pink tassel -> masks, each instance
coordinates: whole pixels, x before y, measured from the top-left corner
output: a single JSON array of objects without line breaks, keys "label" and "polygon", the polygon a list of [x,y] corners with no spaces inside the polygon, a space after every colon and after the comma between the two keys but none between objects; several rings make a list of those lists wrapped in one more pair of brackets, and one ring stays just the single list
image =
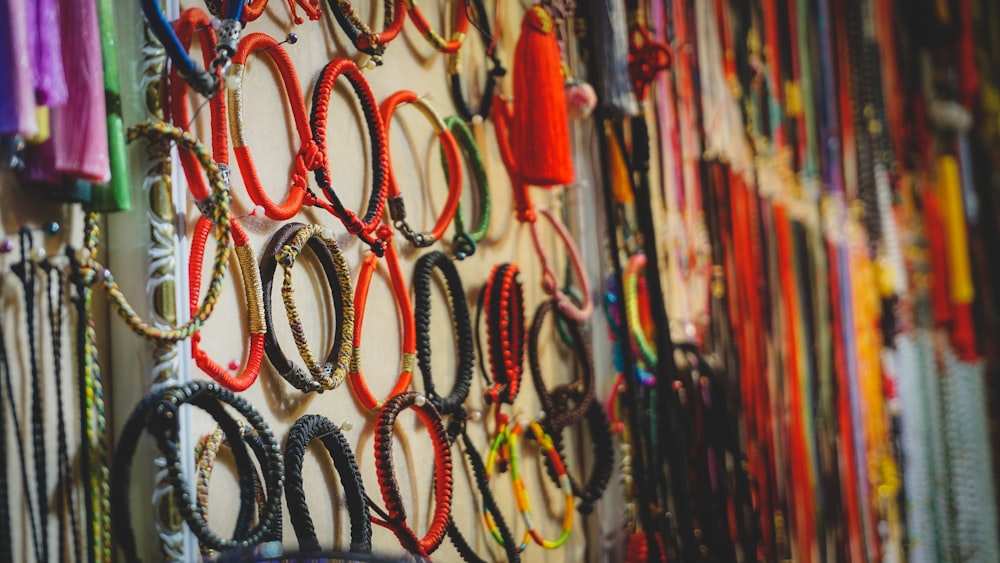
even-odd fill
[{"label": "pink tassel", "polygon": [[53,109],[52,127],[56,169],[61,172],[93,182],[107,182],[110,178],[110,168],[101,48],[96,7],[94,1],[62,0],[60,4],[61,16],[62,49],[64,60],[73,62],[65,66],[66,80],[70,94],[66,104]]},{"label": "pink tassel", "polygon": [[31,70],[27,36],[27,13],[25,0],[1,0],[0,5],[0,135],[19,135],[31,137],[38,133],[38,125],[35,112],[35,101],[33,89],[33,75]]}]

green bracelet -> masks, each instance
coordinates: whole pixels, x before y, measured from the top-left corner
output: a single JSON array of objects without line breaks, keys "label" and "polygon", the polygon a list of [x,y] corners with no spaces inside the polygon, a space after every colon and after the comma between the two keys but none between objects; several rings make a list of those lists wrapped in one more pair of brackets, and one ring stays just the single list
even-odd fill
[{"label": "green bracelet", "polygon": [[[460,260],[472,255],[476,249],[476,244],[484,238],[488,228],[490,216],[490,194],[488,180],[480,151],[470,129],[463,119],[457,116],[452,116],[445,119],[445,123],[455,139],[463,154],[471,174],[472,182],[478,190],[476,222],[471,232],[467,231],[460,201],[454,218],[455,234],[453,245],[456,258]],[[446,182],[448,178],[448,167],[444,166]],[[445,156],[442,148],[441,158],[444,163]]]}]

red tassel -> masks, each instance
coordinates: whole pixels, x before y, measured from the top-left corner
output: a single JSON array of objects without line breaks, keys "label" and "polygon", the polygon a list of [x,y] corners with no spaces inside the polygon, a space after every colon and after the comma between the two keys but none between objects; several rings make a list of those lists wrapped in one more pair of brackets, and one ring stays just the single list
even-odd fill
[{"label": "red tassel", "polygon": [[514,67],[514,117],[511,129],[511,148],[523,182],[542,187],[569,184],[575,178],[569,143],[568,118],[559,46],[554,33],[554,21],[540,3],[528,10],[522,22],[521,35],[516,46]]}]

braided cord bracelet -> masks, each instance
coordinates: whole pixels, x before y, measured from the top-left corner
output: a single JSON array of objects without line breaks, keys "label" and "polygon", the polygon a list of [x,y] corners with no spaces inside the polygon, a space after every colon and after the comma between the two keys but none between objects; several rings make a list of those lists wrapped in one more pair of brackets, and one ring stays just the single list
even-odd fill
[{"label": "braided cord bracelet", "polygon": [[434,48],[443,53],[457,53],[464,42],[469,25],[466,0],[459,0],[453,3],[455,9],[453,24],[454,28],[450,39],[446,40],[439,34],[431,28],[429,23],[417,5],[417,0],[406,0],[407,7],[411,20],[424,37]]},{"label": "braided cord bracelet", "polygon": [[536,215],[546,218],[553,228],[565,247],[568,258],[580,285],[581,304],[577,305],[572,298],[562,291],[548,259],[536,220],[530,222],[533,243],[543,271],[542,288],[544,292],[555,300],[559,309],[569,318],[578,322],[585,322],[593,313],[590,282],[585,269],[580,252],[566,226],[545,206],[535,205],[534,210]]},{"label": "braided cord bracelet", "polygon": [[[477,243],[484,238],[489,226],[491,205],[489,184],[481,153],[470,129],[460,117],[451,116],[443,120],[463,153],[467,167],[471,173],[472,181],[478,190],[476,201],[476,220],[471,232],[467,231],[465,219],[463,215],[461,201],[459,201],[454,218],[455,234],[453,245],[456,258],[461,260],[475,253]],[[446,162],[447,156],[442,145],[442,161],[446,176],[446,181],[450,181]]]},{"label": "braided cord bracelet", "polygon": [[[590,475],[585,483],[578,480],[567,470],[567,474],[574,494],[579,500],[576,506],[577,511],[583,515],[591,514],[595,502],[603,496],[613,471],[615,458],[611,428],[607,413],[599,401],[592,400],[588,406],[584,415],[590,435],[590,440],[593,452],[592,457],[593,463]],[[549,429],[553,445],[562,456],[565,444],[562,436],[562,429],[556,430]],[[558,484],[559,476],[555,469],[550,463],[546,463],[550,478]]]},{"label": "braided cord bracelet", "polygon": [[301,551],[308,553],[315,553],[321,550],[307,504],[302,475],[303,459],[306,448],[313,439],[320,439],[329,454],[340,477],[351,519],[351,540],[350,551],[356,553],[367,553],[371,551],[372,538],[371,521],[361,476],[354,455],[348,442],[337,426],[324,416],[307,414],[297,420],[290,431],[285,447],[286,477],[284,489],[290,517]]},{"label": "braided cord bracelet", "polygon": [[[297,25],[304,23],[304,21],[298,14],[296,5],[302,8],[310,20],[315,21],[320,19],[322,15],[318,0],[285,0],[292,15],[293,21]],[[245,22],[252,22],[257,20],[264,12],[268,4],[268,0],[255,0],[246,3],[243,14]],[[232,2],[242,0],[206,0],[206,5],[211,13],[217,15],[221,13]]]},{"label": "braided cord bracelet", "polygon": [[[425,397],[415,392],[405,392],[390,398],[380,410],[374,437],[376,474],[387,513],[382,516],[384,521],[372,519],[375,523],[391,529],[405,549],[428,558],[443,541],[451,514],[453,485],[452,466],[449,437],[436,410]],[[406,514],[396,479],[392,453],[393,431],[398,416],[403,410],[412,408],[427,428],[434,447],[434,490],[435,500],[434,511],[428,531],[423,538],[419,538],[406,524]],[[382,510],[375,508],[376,512],[382,514]]]},{"label": "braided cord bracelet", "polygon": [[[520,271],[515,264],[505,263],[495,266],[483,289],[480,299],[486,311],[489,362],[492,385],[483,396],[488,404],[511,404],[517,395],[522,378],[526,336],[524,306]],[[483,355],[480,351],[479,357],[482,362]],[[484,376],[487,370],[483,369]]]},{"label": "braided cord bracelet", "polygon": [[[368,236],[381,223],[389,181],[388,143],[381,115],[370,86],[354,62],[344,57],[327,63],[320,73],[313,90],[313,103],[310,120],[313,139],[320,152],[321,164],[314,171],[316,183],[330,202],[334,213],[343,223],[349,232],[359,236],[369,244],[373,242]],[[342,75],[346,77],[358,98],[367,125],[370,141],[372,173],[371,193],[364,216],[360,217],[354,212],[345,207],[331,185],[331,170],[326,135],[330,99],[336,78]]]},{"label": "braided cord bracelet", "polygon": [[[413,282],[415,299],[414,306],[414,316],[416,331],[416,345],[418,365],[423,377],[426,396],[441,415],[453,415],[460,409],[470,390],[474,363],[474,349],[471,320],[461,279],[453,263],[445,253],[438,251],[433,251],[421,256],[414,267]],[[431,328],[431,276],[435,268],[443,275],[452,317],[452,328],[457,337],[456,342],[457,359],[454,382],[448,396],[442,397],[436,391],[432,375],[430,336]]]},{"label": "braided cord bracelet", "polygon": [[96,213],[90,213],[85,221],[84,246],[80,253],[80,274],[84,280],[96,280],[96,272],[102,272],[102,284],[114,308],[133,332],[151,341],[176,342],[188,338],[198,330],[213,311],[218,299],[226,272],[226,267],[233,244],[230,234],[230,200],[221,171],[202,145],[189,134],[164,122],[145,122],[130,127],[127,134],[129,142],[141,137],[147,137],[157,141],[173,141],[180,147],[193,152],[207,173],[211,187],[209,218],[214,226],[214,237],[217,245],[209,285],[201,305],[182,326],[162,330],[140,317],[125,297],[110,271],[104,268],[96,259],[100,233]]},{"label": "braided cord bracelet", "polygon": [[[389,397],[395,396],[405,392],[410,386],[415,359],[416,345],[415,324],[408,291],[399,260],[398,254],[392,241],[392,229],[384,224],[378,227],[378,236],[385,251],[385,257],[396,305],[403,331],[401,366],[401,370]],[[378,256],[373,252],[365,257],[360,269],[354,299],[355,318],[353,338],[353,354],[350,366],[349,380],[355,395],[365,408],[373,412],[382,408],[383,402],[377,400],[368,387],[361,369],[361,343],[364,313],[367,303],[371,281],[378,264]]]},{"label": "braided cord bracelet", "polygon": [[[129,491],[131,466],[143,428],[155,436],[159,448],[166,458],[166,467],[181,516],[202,544],[215,551],[254,545],[264,538],[280,516],[280,495],[283,482],[283,460],[280,448],[260,414],[246,401],[213,383],[192,382],[181,386],[164,388],[149,394],[136,407],[125,423],[114,458],[110,479],[116,484],[111,494],[112,520],[118,542],[127,561],[140,561],[131,522]],[[228,414],[222,403],[227,404],[242,415],[260,438],[263,445],[260,452],[267,456],[259,460],[262,467],[267,501],[257,525],[245,534],[230,540],[217,537],[211,531],[193,503],[184,474],[177,437],[179,430],[178,410],[183,403],[196,406],[208,412],[221,427],[236,456],[241,490],[250,490],[253,494],[241,494],[242,504],[253,504],[256,489],[253,465],[246,450],[238,423]],[[246,513],[243,505],[240,514]]]},{"label": "braided cord bracelet", "polygon": [[[493,442],[486,464],[487,477],[491,477],[502,448],[506,453],[511,481],[517,507],[527,528],[526,537],[530,537],[536,543],[546,549],[555,549],[561,547],[567,540],[572,530],[575,499],[569,479],[561,455],[554,446],[552,440],[539,423],[532,421],[528,426],[541,448],[541,452],[546,456],[551,467],[556,474],[565,500],[565,508],[561,534],[554,540],[544,539],[535,527],[529,499],[519,469],[518,440],[525,427],[521,422],[515,422],[513,426],[503,425]],[[484,517],[491,532],[496,529],[492,517],[484,508]],[[495,539],[500,540],[498,536],[494,534]]]},{"label": "braided cord bracelet", "polygon": [[[546,317],[553,310],[557,319],[565,315],[551,299],[541,303],[536,310],[529,333],[527,346],[529,365],[536,391],[545,412],[545,424],[549,431],[558,432],[582,419],[594,398],[594,367],[589,345],[583,335],[579,324],[567,319],[563,319],[572,341],[572,348],[576,357],[576,379],[570,383],[562,384],[550,393],[541,372],[541,365],[538,348],[541,331]],[[568,408],[569,398],[573,398],[574,408]]]},{"label": "braided cord bracelet", "polygon": [[386,46],[398,35],[402,28],[405,16],[405,9],[404,0],[384,0],[385,13],[384,20],[384,30],[380,32],[374,32],[369,25],[363,22],[354,9],[350,0],[327,0],[330,8],[340,26],[357,49],[362,52],[371,56],[374,64],[381,65]]},{"label": "braided cord bracelet", "polygon": [[[264,347],[269,361],[284,379],[303,392],[321,392],[337,388],[344,381],[352,355],[351,339],[354,333],[356,321],[350,272],[342,253],[327,229],[318,225],[305,225],[293,222],[285,225],[275,233],[261,257],[260,270],[264,308],[265,334]],[[336,311],[337,334],[325,360],[321,365],[308,346],[298,309],[295,304],[292,271],[297,258],[307,245],[312,249],[323,270],[338,307]],[[275,334],[271,309],[271,297],[274,275],[279,263],[283,271],[282,299],[289,325],[300,356],[306,365],[308,372],[289,361],[281,349]]]},{"label": "braided cord bracelet", "polygon": [[492,102],[497,81],[506,74],[506,70],[502,65],[496,53],[496,46],[483,0],[467,0],[466,10],[474,9],[475,13],[473,17],[474,25],[480,33],[482,40],[486,47],[485,53],[491,64],[491,68],[487,72],[486,81],[483,89],[479,110],[473,109],[467,100],[463,91],[462,80],[462,69],[461,48],[448,55],[446,62],[447,73],[449,77],[452,99],[457,112],[464,120],[474,123],[480,123],[490,116],[490,107]]},{"label": "braided cord bracelet", "polygon": [[[224,444],[228,445],[222,427],[218,425],[213,432],[202,437],[195,448],[196,500],[197,509],[203,520],[208,521],[209,484],[219,452]],[[254,468],[255,485],[253,490],[240,490],[241,502],[234,536],[246,535],[252,525],[253,514],[247,509],[255,505],[258,511],[263,511],[266,504],[266,498],[259,472]],[[240,429],[241,436],[254,450],[259,459],[263,459],[260,439],[241,421],[236,421]],[[215,552],[203,544],[201,548],[202,555],[208,557]],[[249,502],[249,496],[253,494],[253,502]],[[234,457],[244,455],[234,452]],[[245,460],[250,458],[240,458]]]},{"label": "braided cord bracelet", "polygon": [[431,231],[427,232],[414,232],[406,221],[406,207],[390,160],[389,166],[388,195],[389,212],[395,228],[415,247],[426,247],[441,239],[456,213],[462,190],[462,175],[458,145],[445,122],[429,103],[412,91],[400,90],[384,100],[380,106],[386,137],[388,139],[393,113],[400,104],[411,104],[429,119],[433,125],[444,154],[445,174],[448,185],[448,195],[443,209]]},{"label": "braided cord bracelet", "polygon": [[[255,382],[260,372],[263,361],[266,326],[264,319],[263,293],[260,273],[255,260],[255,254],[246,233],[234,217],[231,224],[235,253],[237,257],[244,288],[244,306],[248,316],[248,325],[250,337],[248,359],[241,373],[234,375],[210,358],[200,345],[202,339],[200,330],[194,333],[191,340],[191,353],[198,367],[224,387],[235,392],[243,391]],[[201,287],[201,272],[205,246],[211,224],[208,219],[201,217],[195,228],[189,260],[190,308],[191,313],[196,312],[198,295]]]},{"label": "braided cord bracelet", "polygon": [[623,283],[626,318],[631,338],[639,352],[648,369],[652,369],[658,364],[658,356],[656,348],[650,341],[642,321],[642,312],[644,308],[640,307],[640,282],[642,277],[642,272],[646,265],[647,261],[645,254],[637,253],[629,258],[623,277]]},{"label": "braided cord bracelet", "polygon": [[[454,445],[460,437],[467,457],[472,467],[473,476],[482,498],[483,505],[489,510],[505,550],[508,563],[520,563],[520,556],[518,548],[514,541],[512,532],[501,515],[497,501],[490,489],[484,462],[477,450],[475,444],[467,434],[466,430],[467,412],[463,409],[459,409],[452,417],[448,429],[448,434]],[[468,563],[485,563],[484,559],[478,555],[462,534],[452,515],[449,519],[447,531],[448,536],[462,559]]]},{"label": "braided cord bracelet", "polygon": [[[267,217],[279,221],[286,220],[297,214],[303,205],[322,207],[331,213],[335,213],[328,203],[316,198],[308,188],[308,173],[322,166],[322,151],[312,137],[304,99],[297,74],[290,58],[277,40],[263,33],[253,33],[242,39],[233,61],[232,75],[238,83],[236,87],[229,90],[229,122],[236,160],[248,194],[254,203],[263,207]],[[279,204],[272,200],[266,193],[259,177],[248,145],[244,122],[243,80],[248,57],[253,53],[265,53],[280,73],[286,96],[290,105],[300,144],[295,156],[291,182],[285,201]]]}]

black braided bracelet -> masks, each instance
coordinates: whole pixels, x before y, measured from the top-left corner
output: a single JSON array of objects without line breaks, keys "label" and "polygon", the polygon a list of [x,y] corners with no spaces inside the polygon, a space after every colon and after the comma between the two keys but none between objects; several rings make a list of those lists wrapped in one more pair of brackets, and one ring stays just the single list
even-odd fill
[{"label": "black braided bracelet", "polygon": [[[578,512],[585,516],[592,512],[594,503],[601,498],[609,482],[613,469],[615,455],[610,425],[607,414],[599,401],[593,400],[589,405],[585,414],[589,432],[593,458],[591,472],[585,484],[573,477],[567,466],[566,470],[574,495],[580,499],[577,505]],[[565,460],[562,429],[557,431],[546,428],[552,439],[554,447]],[[559,483],[559,477],[545,456],[546,466],[549,476],[555,483]]]},{"label": "black braided bracelet", "polygon": [[[460,409],[454,416],[447,432],[454,443],[461,436],[466,455],[472,467],[476,485],[480,492],[484,506],[490,511],[503,541],[508,563],[520,563],[519,543],[515,541],[512,534],[503,517],[499,506],[489,487],[489,481],[486,475],[485,465],[473,442],[468,436],[465,428],[466,414],[464,409]],[[447,533],[449,538],[463,560],[469,563],[489,563],[479,556],[461,533],[452,516],[448,521]]]},{"label": "black braided bracelet", "polygon": [[[442,415],[451,415],[461,407],[470,390],[475,358],[471,321],[471,317],[460,277],[451,259],[441,251],[433,251],[421,256],[414,268],[413,281],[415,297],[416,348],[418,363],[423,378],[426,397]],[[430,340],[431,308],[431,275],[435,268],[444,276],[452,317],[454,331],[457,335],[456,346],[457,357],[455,379],[450,392],[445,398],[436,392],[432,374]]]},{"label": "black braided bracelet", "polygon": [[[280,516],[283,479],[283,460],[280,448],[260,414],[246,401],[214,383],[192,382],[182,386],[165,388],[149,394],[139,404],[126,421],[115,455],[111,474],[112,488],[112,523],[120,546],[129,562],[140,561],[132,528],[128,493],[131,465],[142,432],[145,428],[155,437],[160,450],[166,458],[166,466],[180,514],[202,545],[218,551],[247,547],[258,543],[268,536]],[[259,460],[265,484],[266,502],[257,525],[246,534],[229,540],[218,537],[210,530],[193,502],[188,484],[184,477],[178,440],[179,408],[184,403],[204,409],[221,427],[236,459],[241,492],[239,527],[246,526],[245,520],[255,509],[256,473],[238,424],[227,412],[221,403],[226,403],[242,415],[260,437],[266,457]]]},{"label": "black braided bracelet", "polygon": [[339,475],[346,499],[351,521],[351,540],[350,551],[356,553],[370,553],[372,545],[371,519],[362,481],[355,457],[348,442],[337,426],[324,416],[307,414],[297,420],[291,429],[285,445],[286,477],[284,488],[286,501],[292,525],[299,543],[299,549],[304,553],[318,553],[321,549],[307,505],[306,495],[303,485],[302,471],[305,449],[312,440],[319,439],[327,450]]},{"label": "black braided bracelet", "polygon": [[[545,427],[551,433],[558,433],[562,428],[582,419],[594,397],[594,374],[593,361],[588,344],[582,333],[580,324],[566,317],[554,300],[546,300],[537,309],[530,329],[527,348],[532,378],[540,401],[545,411]],[[572,347],[577,357],[577,379],[569,384],[565,384],[550,393],[547,388],[541,373],[538,342],[545,317],[551,312],[564,323],[573,343]],[[574,406],[569,408],[570,401],[558,398],[557,394],[564,395],[568,393],[574,400]]]},{"label": "black braided bracelet", "polygon": [[475,10],[474,17],[469,18],[479,31],[486,48],[486,57],[491,61],[491,67],[487,72],[486,82],[483,90],[479,110],[472,109],[463,92],[461,66],[461,49],[448,56],[447,67],[450,83],[452,99],[457,112],[466,122],[471,122],[477,118],[484,120],[488,119],[493,96],[497,81],[505,75],[506,71],[496,53],[496,47],[483,0],[468,0],[468,10]]}]

